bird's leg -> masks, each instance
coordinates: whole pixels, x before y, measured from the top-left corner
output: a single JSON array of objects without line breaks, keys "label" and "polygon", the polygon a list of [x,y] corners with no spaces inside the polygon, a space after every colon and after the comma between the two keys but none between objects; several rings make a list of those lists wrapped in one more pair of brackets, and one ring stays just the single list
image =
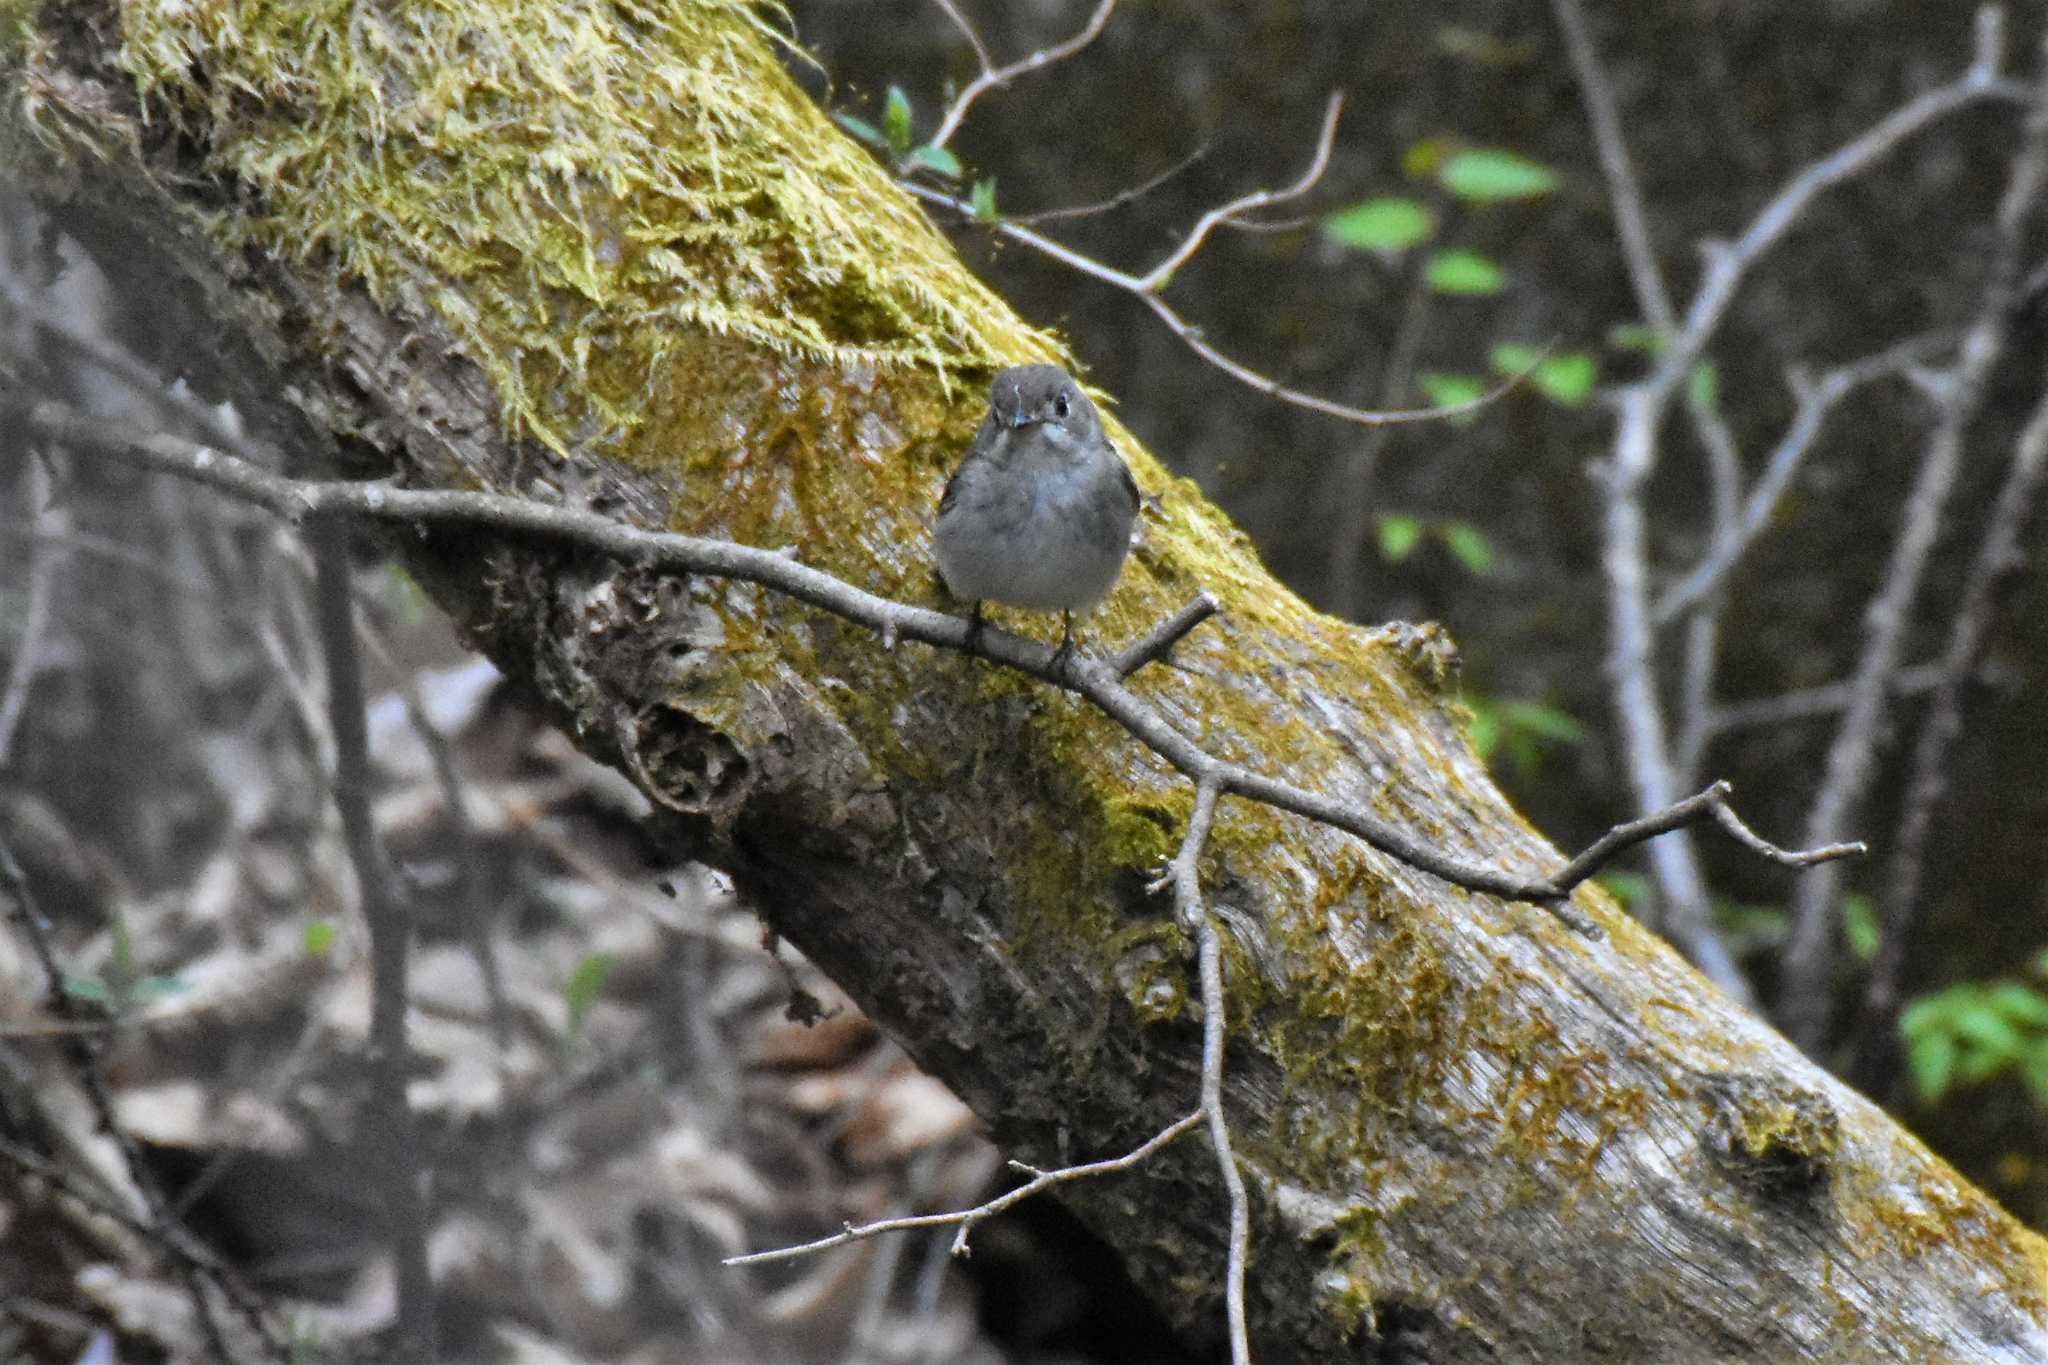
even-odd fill
[{"label": "bird's leg", "polygon": [[1055,672],[1063,672],[1073,656],[1074,650],[1071,612],[1062,610],[1063,630],[1062,641],[1052,660],[1052,665]]},{"label": "bird's leg", "polygon": [[968,630],[964,645],[964,652],[971,658],[980,652],[980,638],[984,627],[983,604],[980,599],[976,599],[973,604],[969,619]]}]

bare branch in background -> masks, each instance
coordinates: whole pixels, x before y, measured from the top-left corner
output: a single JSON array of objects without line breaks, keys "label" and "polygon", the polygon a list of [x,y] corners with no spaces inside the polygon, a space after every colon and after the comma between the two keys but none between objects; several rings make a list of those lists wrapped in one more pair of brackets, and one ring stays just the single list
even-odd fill
[{"label": "bare branch in background", "polygon": [[1250,192],[1204,213],[1180,244],[1137,281],[1141,290],[1152,294],[1167,287],[1176,273],[1196,254],[1216,227],[1241,220],[1243,216],[1259,209],[1293,201],[1308,193],[1322,178],[1328,167],[1343,103],[1342,93],[1333,92],[1327,99],[1323,120],[1309,165],[1296,180],[1284,188]]},{"label": "bare branch in background", "polygon": [[1034,52],[1009,65],[997,67],[983,41],[952,0],[934,0],[967,38],[980,64],[980,72],[957,96],[931,139],[931,146],[944,147],[956,132],[974,103],[983,95],[1015,79],[1073,56],[1085,48],[1103,31],[1117,0],[1101,0],[1080,32],[1062,42]]},{"label": "bare branch in background", "polygon": [[[1610,634],[1609,683],[1636,808],[1645,814],[1670,808],[1705,740],[1717,621],[1692,631],[1682,693],[1687,709],[1682,741],[1674,751],[1662,697],[1649,578],[1649,529],[1642,495],[1660,460],[1660,430],[1672,401],[1702,358],[1745,277],[1825,190],[1870,169],[1905,139],[1962,108],[2011,96],[1996,76],[2003,25],[1995,9],[1980,12],[1972,61],[1961,75],[1916,97],[1785,182],[1733,243],[1711,247],[1702,280],[1682,315],[1669,307],[1650,250],[1646,213],[1620,133],[1613,93],[1573,0],[1553,0],[1592,120],[1634,287],[1647,319],[1675,318],[1649,376],[1618,391],[1613,455],[1602,471],[1604,569]],[[1664,927],[1698,965],[1739,999],[1750,999],[1749,987],[1712,924],[1705,878],[1690,840],[1682,834],[1652,846],[1650,857],[1666,919]],[[1732,441],[1713,414],[1695,411],[1695,425],[1715,467],[1729,464]],[[1739,554],[1740,530],[1722,520],[1715,523],[1714,551]],[[1702,576],[1694,602],[1707,602],[1723,570]],[[1793,465],[1811,435],[1790,445]],[[1760,506],[1768,511],[1776,492],[1765,490]]]},{"label": "bare branch in background", "polygon": [[[1719,706],[1710,716],[1710,728],[1715,735],[1738,730],[1764,728],[1839,714],[1847,708],[1851,695],[1851,684],[1845,680],[1767,697]],[[1937,690],[1946,674],[1943,663],[1935,662],[1896,670],[1887,682],[1891,697],[1901,698],[1925,695]],[[1977,683],[1998,683],[2000,670],[1980,669],[1969,681]]]},{"label": "bare branch in background", "polygon": [[344,521],[329,519],[315,523],[316,599],[327,674],[329,717],[335,743],[334,794],[370,938],[372,981],[369,1057],[368,1130],[382,1184],[384,1222],[396,1268],[396,1336],[399,1359],[423,1361],[434,1359],[434,1301],[426,1247],[427,1227],[421,1183],[425,1176],[407,1095],[410,1055],[406,1034],[411,916],[374,826],[363,689]]},{"label": "bare branch in background", "polygon": [[1655,600],[1653,622],[1660,627],[1677,619],[1720,587],[1729,572],[1767,527],[1834,407],[1859,387],[1889,377],[1896,377],[1927,361],[1935,351],[1956,341],[1952,334],[1944,333],[1909,339],[1874,355],[1831,368],[1816,379],[1795,372],[1790,378],[1797,410],[1743,504],[1732,535],[1716,542],[1702,562]]},{"label": "bare branch in background", "polygon": [[[1363,609],[1359,584],[1361,564],[1373,529],[1373,489],[1379,461],[1393,433],[1390,425],[1370,429],[1353,450],[1337,454],[1325,484],[1326,496],[1337,511],[1326,552],[1325,584],[1330,612],[1348,619],[1359,619]],[[1412,278],[1380,378],[1378,400],[1384,409],[1393,407],[1407,390],[1420,352],[1430,312],[1431,291],[1422,261],[1412,259],[1406,266]]]},{"label": "bare branch in background", "polygon": [[[1978,414],[1992,370],[2007,347],[2023,277],[2025,236],[2048,185],[2048,69],[2044,73],[1995,218],[1996,236],[1981,300],[1946,385],[1882,584],[1866,612],[1864,641],[1851,680],[1851,699],[1828,752],[1822,783],[1811,805],[1805,832],[1811,841],[1828,842],[1841,837],[1865,795],[1880,737],[1889,676],[1897,666],[1909,619],[1959,471],[1966,434]],[[1837,955],[1837,915],[1840,878],[1833,868],[1808,873],[1796,893],[1778,1010],[1792,1039],[1810,1051],[1822,1043],[1830,1016],[1832,975]]]},{"label": "bare branch in background", "polygon": [[470,815],[468,793],[448,736],[434,723],[420,689],[417,674],[400,666],[382,638],[359,613],[359,642],[387,672],[407,714],[408,723],[429,755],[457,851],[455,895],[463,928],[482,978],[502,1085],[505,1056],[512,1039],[512,1012],[494,939],[495,909],[485,894],[485,854]]},{"label": "bare branch in background", "polygon": [[21,505],[30,510],[34,534],[29,542],[24,604],[20,629],[4,683],[0,685],[0,771],[7,767],[12,747],[43,653],[53,586],[63,554],[63,538],[69,530],[69,515],[55,504],[49,470],[44,459],[32,452],[24,462]]},{"label": "bare branch in background", "polygon": [[[1368,427],[1455,417],[1483,409],[1527,377],[1518,373],[1478,398],[1437,407],[1384,411],[1362,409],[1292,387],[1241,362],[1208,341],[1199,327],[1185,320],[1162,296],[1175,274],[1197,255],[1213,231],[1223,226],[1267,226],[1248,222],[1243,215],[1302,197],[1321,180],[1331,157],[1343,98],[1334,92],[1327,102],[1323,122],[1307,169],[1288,187],[1251,192],[1205,212],[1176,248],[1142,274],[1117,269],[1060,243],[1028,225],[1046,214],[984,219],[974,204],[954,194],[899,175],[898,184],[917,198],[946,209],[1087,276],[1137,297],[1198,356],[1243,384],[1280,401],[1344,421]],[[1080,48],[1067,51],[1055,47],[1004,70],[1010,77],[1045,65]],[[985,47],[951,4],[943,0],[948,13],[968,34],[987,67]],[[957,123],[950,112],[935,144],[950,136]],[[1129,191],[1108,202],[1112,205],[1137,197]],[[1106,19],[1107,2],[1096,13]]]},{"label": "bare branch in background", "polygon": [[1668,338],[1676,331],[1676,320],[1650,237],[1645,204],[1622,130],[1617,99],[1577,0],[1552,0],[1552,9],[1561,33],[1592,131],[1631,284],[1644,318],[1659,338]]},{"label": "bare branch in background", "polygon": [[1127,187],[1106,199],[1082,205],[1040,210],[1025,214],[1005,214],[1005,221],[1029,226],[1101,215],[1138,200],[1158,189],[1194,165],[1207,155],[1210,147],[1206,143],[1147,180]]},{"label": "bare branch in background", "polygon": [[1876,1083],[1894,1040],[1902,974],[1921,915],[1928,843],[1934,814],[1948,795],[1948,763],[1962,726],[1966,686],[1980,667],[2000,594],[2026,562],[2020,544],[2048,471],[2048,375],[2044,375],[2043,394],[2014,446],[2013,457],[1970,571],[1938,671],[1940,680],[1916,741],[1905,804],[1886,877],[1881,937],[1862,1002],[1855,1075],[1866,1084]]}]

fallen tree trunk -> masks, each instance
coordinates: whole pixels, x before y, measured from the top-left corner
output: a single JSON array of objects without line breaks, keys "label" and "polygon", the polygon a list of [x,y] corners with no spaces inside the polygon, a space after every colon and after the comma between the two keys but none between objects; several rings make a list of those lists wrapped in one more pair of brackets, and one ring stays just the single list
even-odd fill
[{"label": "fallen tree trunk", "polygon": [[[940,607],[928,536],[936,490],[972,433],[994,367],[1058,354],[969,275],[911,202],[801,94],[754,10],[713,2],[647,14],[511,5],[381,14],[348,6],[47,7],[4,42],[7,158],[125,288],[158,297],[185,326],[218,328],[216,382],[282,444],[427,487],[518,491],[653,526],[777,549],[883,597]],[[1250,1317],[1260,1359],[1376,1359],[1389,1335],[1419,1343],[1429,1359],[2039,1359],[2048,1349],[2048,1258],[2039,1239],[1588,890],[1575,903],[1610,932],[1589,943],[1536,906],[1470,893],[1323,825],[1225,796],[1199,874],[1210,904],[1230,926],[1227,1112],[1253,1205]],[[442,603],[589,749],[624,768],[660,806],[662,833],[735,876],[765,915],[979,1112],[1011,1154],[1044,1167],[1123,1153],[1197,1105],[1202,1033],[1186,938],[1154,880],[1195,807],[1190,782],[1101,713],[1015,673],[873,633],[754,583],[667,574],[554,544],[442,527],[397,538]],[[1440,637],[1322,619],[1265,574],[1240,533],[1118,431],[1159,510],[1090,637],[1121,644],[1205,589],[1224,611],[1131,685],[1177,730],[1215,753],[1370,812],[1459,861],[1538,881],[1562,861],[1500,798],[1458,730]],[[1129,1172],[1062,1188],[1180,1322],[1205,1331],[1222,1296],[1226,1200],[1213,1159],[1189,1138]]]}]

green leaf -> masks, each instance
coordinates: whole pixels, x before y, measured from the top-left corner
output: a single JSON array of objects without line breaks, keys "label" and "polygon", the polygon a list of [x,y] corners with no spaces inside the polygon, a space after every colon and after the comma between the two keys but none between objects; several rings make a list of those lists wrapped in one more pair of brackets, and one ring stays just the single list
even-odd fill
[{"label": "green leaf", "polygon": [[1505,285],[1505,276],[1500,267],[1489,258],[1474,251],[1463,249],[1451,249],[1432,253],[1425,268],[1425,279],[1428,287],[1439,293],[1455,295],[1487,295],[1499,292]]},{"label": "green leaf", "polygon": [[1574,408],[1583,406],[1591,394],[1597,380],[1598,368],[1596,360],[1588,353],[1574,351],[1550,355],[1538,364],[1532,378],[1538,388],[1544,395],[1562,406]]},{"label": "green leaf", "polygon": [[1540,348],[1522,343],[1501,342],[1494,345],[1489,351],[1489,362],[1496,371],[1506,376],[1533,371],[1542,361],[1544,354]]},{"label": "green leaf", "polygon": [[1598,378],[1598,362],[1590,353],[1575,351],[1545,354],[1540,348],[1520,343],[1498,343],[1490,350],[1489,359],[1494,369],[1505,375],[1527,374],[1530,382],[1543,396],[1563,406],[1581,407],[1590,396]]},{"label": "green leaf", "polygon": [[1647,899],[1651,893],[1651,884],[1648,878],[1642,874],[1626,871],[1611,871],[1595,879],[1626,908],[1632,910]]},{"label": "green leaf", "polygon": [[[1476,401],[1484,395],[1485,389],[1479,378],[1469,375],[1439,372],[1423,372],[1417,381],[1430,406],[1451,407]],[[1458,420],[1470,420],[1476,413],[1462,414]]]},{"label": "green leaf", "polygon": [[139,1004],[169,997],[186,991],[189,987],[181,978],[174,975],[166,976],[151,975],[143,978],[135,985],[132,995]]},{"label": "green leaf", "polygon": [[1975,1085],[1987,1081],[2017,1059],[2013,1054],[1973,1047],[1965,1047],[1959,1051],[1955,1074],[1956,1083],[1963,1085]]},{"label": "green leaf", "polygon": [[71,998],[102,1004],[112,1004],[114,996],[108,986],[96,978],[76,975],[65,975],[62,984],[64,993]]},{"label": "green leaf", "polygon": [[852,115],[841,113],[834,113],[834,120],[844,129],[858,140],[878,148],[886,147],[886,140],[880,130],[870,122]]},{"label": "green leaf", "polygon": [[564,989],[564,996],[568,1011],[567,1032],[572,1038],[578,1034],[589,1011],[598,999],[615,964],[614,955],[599,952],[586,955],[578,964]]},{"label": "green leaf", "polygon": [[908,164],[923,166],[949,179],[959,179],[964,173],[963,167],[957,158],[949,149],[931,144],[925,144],[914,149],[907,158]]},{"label": "green leaf", "polygon": [[997,219],[996,180],[992,177],[977,180],[973,185],[970,196],[974,216],[979,223],[994,223]]},{"label": "green leaf", "polygon": [[1947,1032],[1951,1010],[1950,1002],[1941,994],[1918,998],[1900,1013],[1898,1027],[1902,1038],[1910,1041],[1933,1032]]},{"label": "green leaf", "polygon": [[1663,353],[1666,343],[1653,327],[1640,323],[1620,323],[1610,328],[1607,334],[1608,345],[1618,350],[1639,352],[1654,356]]},{"label": "green leaf", "polygon": [[882,129],[888,147],[900,155],[909,151],[913,140],[913,110],[909,98],[900,86],[890,85],[887,94]]},{"label": "green leaf", "polygon": [[1968,1009],[1958,1012],[1952,1022],[1955,1034],[2004,1059],[2015,1058],[2023,1050],[2023,1039],[2013,1023],[1989,1005],[1987,1001],[1980,999]]},{"label": "green leaf", "polygon": [[1323,223],[1324,236],[1344,246],[1369,251],[1400,251],[1429,239],[1434,229],[1433,218],[1424,206],[1410,198],[1389,196],[1371,199],[1329,216]]},{"label": "green leaf", "polygon": [[1880,945],[1881,935],[1876,913],[1868,896],[1852,894],[1843,897],[1843,920],[1842,925],[1844,941],[1858,962],[1866,963],[1872,961]]},{"label": "green leaf", "polygon": [[1380,517],[1378,523],[1378,535],[1380,555],[1386,562],[1397,563],[1407,558],[1418,543],[1423,529],[1420,521],[1412,516],[1391,514]]},{"label": "green leaf", "polygon": [[1778,906],[1717,899],[1713,906],[1716,921],[1729,937],[1759,944],[1772,944],[1782,941],[1788,930],[1788,918],[1784,910]]},{"label": "green leaf", "polygon": [[1409,146],[1403,153],[1402,162],[1403,174],[1414,179],[1426,179],[1434,175],[1451,152],[1451,145],[1443,138],[1433,137],[1421,140]]},{"label": "green leaf", "polygon": [[1443,543],[1471,574],[1482,577],[1489,575],[1494,567],[1494,555],[1490,544],[1483,532],[1466,522],[1454,521],[1439,527],[1438,534]]},{"label": "green leaf", "polygon": [[133,982],[137,976],[132,936],[123,918],[116,917],[111,926],[111,951],[107,974],[114,982]]},{"label": "green leaf", "polygon": [[2037,1040],[2022,1060],[2019,1068],[2021,1077],[2037,1105],[2048,1110],[2048,1038]]},{"label": "green leaf", "polygon": [[1474,751],[1482,761],[1490,760],[1501,739],[1501,726],[1497,710],[1490,705],[1475,700],[1469,704],[1469,717],[1464,728]]},{"label": "green leaf", "polygon": [[1922,1104],[1930,1105],[1940,1100],[1947,1090],[1954,1073],[1957,1053],[1954,1035],[1936,1030],[1911,1039],[1907,1052],[1908,1067],[1915,1091]]},{"label": "green leaf", "polygon": [[1696,409],[1712,412],[1718,405],[1719,379],[1717,366],[1711,361],[1697,364],[1688,379],[1687,390],[1687,402]]},{"label": "green leaf", "polygon": [[1584,740],[1584,727],[1567,712],[1540,703],[1524,700],[1513,700],[1501,704],[1505,719],[1516,728],[1537,737],[1561,743],[1578,744]]},{"label": "green leaf", "polygon": [[1543,164],[1502,149],[1470,149],[1453,153],[1437,170],[1438,181],[1450,192],[1470,202],[1489,203],[1530,198],[1554,192],[1558,183],[1558,174]]},{"label": "green leaf", "polygon": [[319,957],[330,951],[337,938],[337,928],[332,920],[320,919],[307,923],[302,933],[302,946],[308,957]]},{"label": "green leaf", "polygon": [[1989,1003],[2007,1018],[2019,1023],[2048,1028],[2048,997],[2018,982],[2006,981],[1991,985],[1988,994]]}]

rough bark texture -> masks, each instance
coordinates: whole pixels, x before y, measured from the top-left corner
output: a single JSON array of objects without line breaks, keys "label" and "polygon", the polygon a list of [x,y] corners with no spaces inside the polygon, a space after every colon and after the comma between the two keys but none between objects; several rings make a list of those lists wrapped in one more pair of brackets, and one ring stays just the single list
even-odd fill
[{"label": "rough bark texture", "polygon": [[[223,368],[296,449],[322,443],[414,482],[553,492],[650,523],[781,546],[869,588],[934,603],[927,516],[945,469],[969,437],[991,367],[1052,352],[955,264],[945,244],[787,79],[765,29],[737,5],[648,12],[447,4],[432,16],[335,5],[2,8],[7,155],[128,288],[165,290],[174,270],[233,340]],[[1202,876],[1232,928],[1229,1110],[1256,1205],[1250,1302],[1260,1359],[1376,1359],[1397,1336],[1434,1359],[2040,1359],[2048,1350],[2048,1254],[1994,1204],[1588,891],[1578,903],[1610,928],[1608,944],[1575,941],[1538,909],[1465,894],[1305,822],[1227,800]],[[442,601],[589,748],[621,764],[667,810],[668,831],[741,880],[768,917],[982,1114],[1012,1154],[1042,1166],[1122,1152],[1195,1105],[1199,1031],[1183,939],[1147,882],[1178,841],[1191,790],[1097,713],[978,663],[899,646],[745,586],[668,580],[574,557],[446,534],[408,548]],[[1139,681],[1176,724],[1218,750],[1377,809],[1468,857],[1539,874],[1557,857],[1501,800],[1462,739],[1432,636],[1355,630],[1317,616],[1263,572],[1240,533],[1118,432],[1162,508],[1092,636],[1118,642],[1205,587],[1228,613]],[[1220,1301],[1223,1199],[1206,1147],[1190,1138],[1134,1176],[1071,1187],[1068,1198],[1184,1323],[1207,1331]]]}]

